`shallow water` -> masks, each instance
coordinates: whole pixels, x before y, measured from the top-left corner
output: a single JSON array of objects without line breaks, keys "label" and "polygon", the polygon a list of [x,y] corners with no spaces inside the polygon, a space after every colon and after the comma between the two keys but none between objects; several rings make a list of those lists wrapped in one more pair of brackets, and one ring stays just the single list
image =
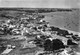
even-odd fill
[{"label": "shallow water", "polygon": [[63,28],[65,28],[72,31],[80,32],[79,27],[80,27],[79,22],[80,24],[80,20],[78,12],[74,11],[75,12],[57,12],[49,13],[45,14],[47,13],[43,14],[45,15],[45,19],[44,17],[45,20],[50,22],[50,25],[57,26]]}]

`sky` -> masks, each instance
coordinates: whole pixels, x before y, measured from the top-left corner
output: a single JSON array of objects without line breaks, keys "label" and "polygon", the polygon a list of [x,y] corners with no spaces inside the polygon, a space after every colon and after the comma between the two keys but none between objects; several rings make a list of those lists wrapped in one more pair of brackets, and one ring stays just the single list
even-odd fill
[{"label": "sky", "polygon": [[23,8],[21,7],[28,8],[79,8],[80,4],[80,0],[0,0],[0,7],[20,7]]}]

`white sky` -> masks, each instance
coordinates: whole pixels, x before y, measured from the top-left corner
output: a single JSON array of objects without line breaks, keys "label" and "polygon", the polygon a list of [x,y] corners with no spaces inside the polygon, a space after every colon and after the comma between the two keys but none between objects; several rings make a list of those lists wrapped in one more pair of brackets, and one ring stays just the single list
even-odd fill
[{"label": "white sky", "polygon": [[0,0],[0,7],[19,7],[32,8],[78,8],[80,5],[80,0]]}]

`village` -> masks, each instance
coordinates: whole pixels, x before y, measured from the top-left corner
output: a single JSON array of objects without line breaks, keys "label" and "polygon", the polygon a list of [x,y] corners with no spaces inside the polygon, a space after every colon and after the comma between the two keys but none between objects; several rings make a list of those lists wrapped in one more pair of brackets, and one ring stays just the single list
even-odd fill
[{"label": "village", "polygon": [[[1,22],[0,25],[1,23],[0,28],[0,39],[1,39],[5,40],[3,41],[0,40],[1,41],[0,46],[0,54],[3,55],[20,55],[20,54],[24,55],[28,55],[28,54],[31,55],[31,54],[34,55],[52,55],[54,54],[57,55],[55,54],[60,55],[65,55],[78,54],[79,55],[80,53],[78,53],[80,52],[76,53],[75,48],[73,48],[74,46],[78,47],[79,46],[80,36],[77,34],[71,33],[67,30],[61,29],[59,27],[55,27],[50,25],[49,22],[48,22],[44,20],[45,15],[41,15],[37,13],[27,14],[24,13],[20,15],[20,17],[15,18],[11,18],[7,20],[4,20],[0,21]],[[23,54],[22,54],[23,52],[27,54]]]}]

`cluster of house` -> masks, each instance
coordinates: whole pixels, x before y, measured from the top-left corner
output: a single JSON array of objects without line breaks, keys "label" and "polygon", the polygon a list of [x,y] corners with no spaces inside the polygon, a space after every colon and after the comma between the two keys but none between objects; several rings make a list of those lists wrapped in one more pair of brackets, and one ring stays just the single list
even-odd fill
[{"label": "cluster of house", "polygon": [[[26,17],[22,17],[17,20],[13,19],[5,21],[5,23],[3,23],[0,27],[0,34],[7,35],[7,34],[12,35],[21,35],[25,36],[29,34],[30,35],[35,35],[35,40],[33,40],[33,42],[31,43],[33,43],[40,47],[44,48],[44,51],[50,51],[54,52],[58,50],[60,50],[60,52],[62,48],[63,49],[67,48],[71,45],[77,45],[79,44],[75,42],[80,40],[80,37],[77,35],[72,34],[74,33],[70,33],[66,30],[61,29],[57,27],[51,26],[50,27],[49,22],[47,22],[43,19],[44,17],[44,15],[40,16],[42,15],[27,15]],[[62,50],[63,52],[65,51],[63,50]],[[65,37],[65,41],[64,39]]]},{"label": "cluster of house", "polygon": [[[0,34],[4,35],[11,34],[9,35],[15,34],[13,35],[18,34],[23,35],[23,32],[27,32],[27,29],[29,29],[34,26],[36,25],[34,25],[35,23],[33,22],[38,22],[41,18],[42,20],[42,16],[36,17],[37,18],[30,16],[32,15],[30,15],[26,17],[22,17],[17,20],[13,19],[11,19],[4,21],[5,22],[1,24],[0,29]],[[36,21],[36,19],[37,19],[37,20]],[[34,23],[34,24],[33,25],[33,23]]]}]

